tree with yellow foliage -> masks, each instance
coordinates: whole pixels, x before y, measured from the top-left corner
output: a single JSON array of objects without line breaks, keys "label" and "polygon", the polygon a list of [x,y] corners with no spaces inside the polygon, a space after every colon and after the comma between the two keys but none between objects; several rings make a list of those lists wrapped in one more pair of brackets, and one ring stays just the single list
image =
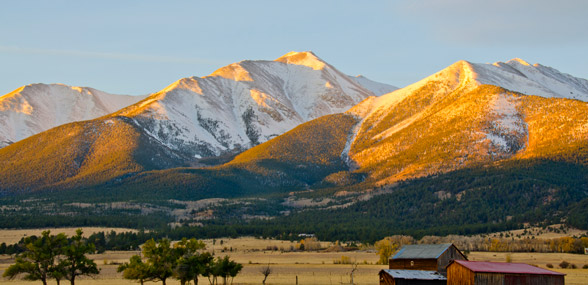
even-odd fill
[{"label": "tree with yellow foliage", "polygon": [[379,259],[378,264],[388,264],[388,261],[391,255],[398,249],[399,245],[398,243],[394,242],[392,238],[391,237],[388,237],[376,242],[375,245]]}]

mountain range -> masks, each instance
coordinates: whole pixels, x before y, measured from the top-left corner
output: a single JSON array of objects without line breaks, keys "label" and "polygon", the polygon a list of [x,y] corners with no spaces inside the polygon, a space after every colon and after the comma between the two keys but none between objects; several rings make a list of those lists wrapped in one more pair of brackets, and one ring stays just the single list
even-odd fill
[{"label": "mountain range", "polygon": [[[273,61],[244,61],[226,66],[205,77],[193,77],[180,79],[164,89],[151,95],[134,97],[107,94],[96,90],[58,85],[35,85],[25,87],[2,97],[3,101],[13,103],[3,110],[8,116],[6,129],[23,134],[32,134],[44,129],[34,127],[41,125],[46,129],[65,122],[72,122],[31,137],[1,151],[11,159],[4,159],[0,168],[7,170],[2,175],[3,189],[23,189],[57,187],[64,184],[75,185],[74,180],[84,183],[106,182],[121,176],[146,170],[205,164],[219,158],[228,157],[282,134],[302,123],[325,115],[343,112],[370,96],[398,88],[373,81],[361,76],[351,77],[342,73],[310,52],[291,52]],[[22,109],[27,109],[27,120],[20,124],[11,124],[12,118],[22,116]],[[134,104],[123,107],[123,100],[132,99]],[[102,103],[101,98],[112,98],[110,105]],[[12,98],[27,98],[27,100],[12,100]],[[70,112],[78,116],[66,116]],[[82,90],[77,93],[68,90]],[[59,108],[68,109],[62,113]],[[61,99],[68,102],[59,104]]]},{"label": "mountain range", "polygon": [[[106,195],[124,200],[196,200],[208,198],[263,197],[313,198],[336,204],[336,197],[341,197],[341,211],[353,204],[368,208],[367,200],[375,195],[413,206],[406,209],[404,226],[411,224],[408,214],[419,216],[415,209],[439,208],[436,216],[455,217],[455,206],[476,211],[471,205],[482,203],[477,209],[495,209],[470,223],[502,223],[508,220],[539,222],[554,217],[565,219],[587,199],[588,125],[588,81],[538,64],[532,65],[520,59],[487,64],[460,61],[420,81],[400,89],[342,73],[310,52],[291,52],[273,61],[244,61],[226,66],[205,77],[184,78],[138,102],[92,120],[72,122],[40,133],[0,149],[0,191],[10,198],[16,193],[81,193],[95,201],[104,200]],[[422,216],[417,225],[430,225],[432,216]]]}]

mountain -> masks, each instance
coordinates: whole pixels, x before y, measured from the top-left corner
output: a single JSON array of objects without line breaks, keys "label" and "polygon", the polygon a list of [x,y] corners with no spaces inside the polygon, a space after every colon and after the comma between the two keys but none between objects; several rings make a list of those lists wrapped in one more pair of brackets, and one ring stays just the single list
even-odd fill
[{"label": "mountain", "polygon": [[341,155],[351,129],[357,122],[353,116],[342,114],[334,114],[321,117],[301,125],[274,139],[256,146],[241,153],[228,163],[212,167],[184,167],[168,169],[155,169],[120,178],[111,183],[90,187],[84,191],[85,198],[102,200],[105,192],[124,200],[139,200],[147,202],[171,199],[192,200],[221,197],[230,198],[236,197],[281,194],[302,189],[307,189],[337,180],[344,180],[350,183],[360,179],[355,175],[346,173],[348,169]]},{"label": "mountain", "polygon": [[275,137],[305,122],[325,115],[343,112],[368,97],[375,94],[319,58],[311,52],[291,52],[273,61],[244,61],[226,66],[205,77],[193,77],[181,79],[143,101],[119,111],[115,115],[133,118],[146,132],[169,148],[196,158],[217,156],[239,152]]},{"label": "mountain", "polygon": [[374,94],[310,52],[291,52],[273,61],[244,61],[221,68],[209,76],[184,78],[135,104],[94,120],[63,125],[0,150],[0,179],[4,191],[14,192],[29,189],[57,189],[104,183],[111,180],[145,171],[192,165],[207,164],[216,157],[230,156],[280,135],[304,122],[329,114],[344,112],[354,105]]},{"label": "mountain", "polygon": [[109,114],[129,105],[134,104],[147,96],[134,96],[109,94],[95,89],[84,87],[76,87],[59,84],[31,84],[17,89],[0,97],[0,148],[33,135],[63,124],[78,121],[93,119]]},{"label": "mountain", "polygon": [[0,178],[2,192],[27,192],[38,189],[52,189],[56,190],[103,184],[125,176],[152,169],[161,169],[185,165],[186,158],[175,152],[164,147],[141,129],[133,120],[125,117],[107,117],[100,119],[69,123],[32,136],[1,149]]},{"label": "mountain", "polygon": [[508,159],[551,158],[564,153],[570,153],[586,144],[588,119],[583,115],[588,109],[588,82],[537,64],[532,66],[518,59],[504,63],[478,64],[460,61],[437,73],[409,86],[377,98],[373,97],[355,106],[347,113],[357,117],[361,122],[356,126],[343,155],[353,169],[367,173],[380,186],[407,179],[441,173],[481,164],[489,164]]}]

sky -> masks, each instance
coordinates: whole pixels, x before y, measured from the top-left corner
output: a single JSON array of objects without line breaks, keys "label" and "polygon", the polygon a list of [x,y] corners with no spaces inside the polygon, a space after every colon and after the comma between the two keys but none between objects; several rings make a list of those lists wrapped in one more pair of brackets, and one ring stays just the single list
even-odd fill
[{"label": "sky", "polygon": [[208,75],[220,67],[243,60],[273,60],[290,51],[311,51],[344,73],[351,75],[361,74],[373,80],[401,87],[411,84],[462,59],[478,63],[489,63],[521,58],[531,63],[539,63],[582,78],[588,78],[588,16],[588,1],[580,0],[468,0],[352,1],[342,0],[250,1],[156,1],[144,0],[108,1],[25,0],[21,1],[3,1],[0,13],[0,94],[5,94],[21,86],[33,83],[60,83],[77,86],[88,86],[111,93],[138,95],[156,92],[182,77]]}]

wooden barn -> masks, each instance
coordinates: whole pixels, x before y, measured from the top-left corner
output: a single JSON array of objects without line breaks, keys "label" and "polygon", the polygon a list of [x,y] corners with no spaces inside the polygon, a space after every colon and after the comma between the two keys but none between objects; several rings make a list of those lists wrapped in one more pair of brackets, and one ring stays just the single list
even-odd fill
[{"label": "wooden barn", "polygon": [[380,278],[380,285],[408,285],[406,284],[417,285],[423,284],[443,285],[447,284],[447,278],[439,273],[435,271],[412,270],[384,269],[386,270],[381,270],[379,274]]},{"label": "wooden barn", "polygon": [[564,274],[520,263],[504,263],[490,262],[472,261],[456,260],[447,267],[447,284],[477,284],[532,285],[541,285],[545,284],[564,285]]},{"label": "wooden barn", "polygon": [[431,244],[407,245],[400,249],[389,261],[389,269],[415,270],[436,271],[447,277],[446,268],[452,260],[468,260],[454,245],[449,243],[450,244]]}]

